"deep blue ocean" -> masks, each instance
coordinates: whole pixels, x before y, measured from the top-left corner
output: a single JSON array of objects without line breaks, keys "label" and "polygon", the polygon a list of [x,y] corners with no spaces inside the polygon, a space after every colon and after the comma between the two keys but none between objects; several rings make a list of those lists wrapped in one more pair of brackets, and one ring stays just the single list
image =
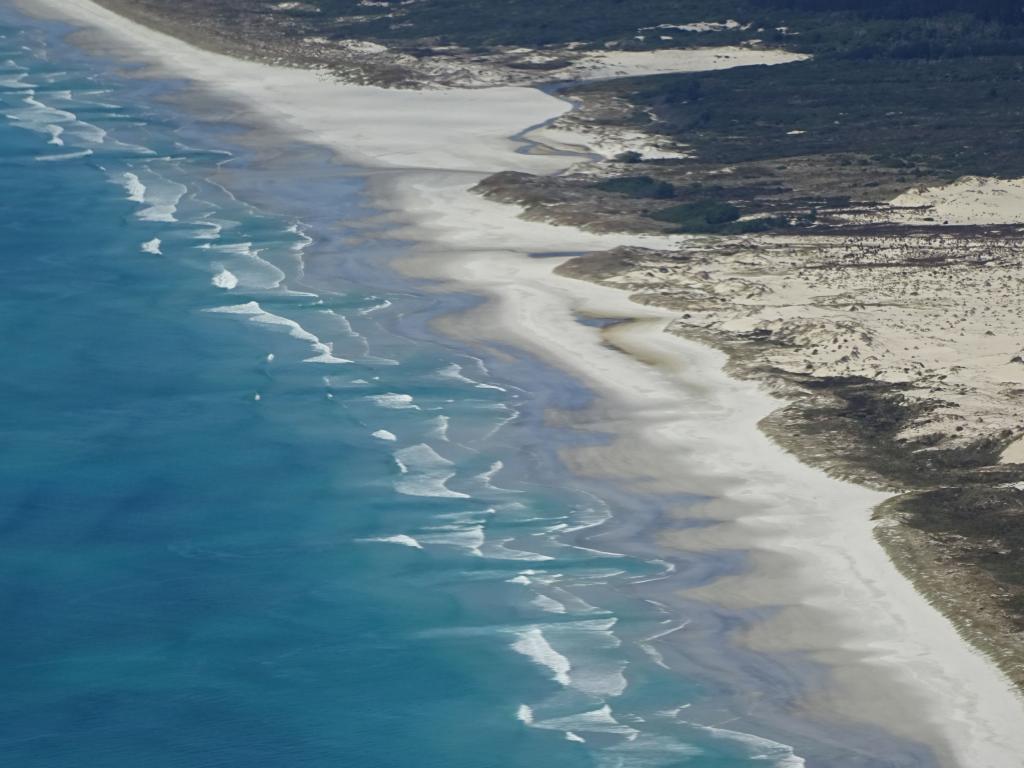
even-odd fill
[{"label": "deep blue ocean", "polygon": [[[404,246],[367,236],[362,179],[305,147],[261,153],[224,126],[193,119],[167,98],[178,85],[132,78],[63,41],[64,30],[0,8],[0,324],[4,341],[0,381],[0,764],[17,768],[343,767],[534,768],[695,766],[714,768],[803,765],[788,746],[746,733],[723,703],[719,725],[707,716],[737,691],[686,669],[686,657],[665,647],[694,619],[643,591],[684,571],[696,583],[737,564],[616,549],[606,531],[631,505],[637,541],[657,522],[646,504],[584,485],[559,467],[553,446],[570,438],[542,425],[544,407],[586,402],[587,393],[523,357],[533,388],[429,330],[429,318],[474,300],[424,291],[390,273],[385,263]],[[710,648],[730,627],[725,616],[706,610],[694,641]]]}]

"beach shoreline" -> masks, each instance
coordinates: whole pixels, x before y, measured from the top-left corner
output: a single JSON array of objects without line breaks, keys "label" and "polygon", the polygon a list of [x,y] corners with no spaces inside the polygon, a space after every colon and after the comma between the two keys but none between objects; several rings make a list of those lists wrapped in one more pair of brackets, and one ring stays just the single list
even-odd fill
[{"label": "beach shoreline", "polygon": [[[139,26],[83,0],[24,2],[24,8],[48,8],[58,17],[99,28],[112,41],[176,75],[188,78],[301,140],[331,148],[345,159],[377,170],[373,193],[394,222],[393,235],[418,243],[410,271],[488,296],[489,303],[443,325],[452,334],[521,346],[581,378],[602,395],[599,406],[576,419],[575,427],[617,435],[613,446],[577,449],[564,458],[580,474],[601,474],[659,493],[696,492],[714,499],[698,514],[717,523],[697,535],[669,535],[679,548],[749,548],[769,566],[714,584],[699,596],[727,604],[769,606],[779,611],[743,640],[763,651],[802,651],[832,669],[838,686],[806,703],[844,717],[887,723],[900,735],[931,742],[944,764],[1004,767],[1024,751],[1024,739],[1015,732],[1023,711],[1020,698],[993,664],[965,644],[950,623],[911,588],[876,542],[869,512],[886,496],[832,478],[801,463],[769,441],[756,425],[781,404],[753,384],[725,377],[721,353],[663,332],[673,312],[632,303],[625,292],[552,274],[567,257],[534,259],[532,253],[568,253],[666,241],[662,238],[597,235],[518,218],[514,207],[486,200],[468,191],[481,178],[499,169],[554,173],[566,164],[564,156],[522,153],[523,143],[509,137],[564,113],[567,104],[527,88],[413,93],[339,84],[306,71],[275,68],[197,51],[177,40]],[[627,321],[603,329],[578,323],[580,315]],[[880,703],[877,686],[888,681],[897,691]],[[342,107],[324,96],[346,97]]]}]

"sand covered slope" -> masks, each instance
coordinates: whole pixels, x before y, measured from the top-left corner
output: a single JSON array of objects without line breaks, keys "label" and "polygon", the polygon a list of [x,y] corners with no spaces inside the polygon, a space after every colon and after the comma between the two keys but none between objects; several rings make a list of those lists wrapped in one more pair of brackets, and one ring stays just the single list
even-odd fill
[{"label": "sand covered slope", "polygon": [[999,179],[979,177],[965,177],[952,184],[935,187],[918,188],[907,191],[890,202],[890,206],[900,211],[891,211],[890,215],[896,220],[911,223],[932,222],[951,225],[976,225],[1015,224],[1024,222],[1024,179]]},{"label": "sand covered slope", "polygon": [[1008,444],[1024,434],[1024,246],[1017,240],[935,235],[930,237],[800,238],[763,237],[734,240],[699,239],[678,252],[633,251],[617,273],[604,276],[603,282],[633,291],[638,299],[673,306],[684,312],[675,325],[681,330],[692,328],[760,339],[757,363],[772,369],[816,378],[857,377],[898,385],[908,397],[936,403],[900,433],[905,440],[937,435],[945,445],[964,445],[992,436]]}]

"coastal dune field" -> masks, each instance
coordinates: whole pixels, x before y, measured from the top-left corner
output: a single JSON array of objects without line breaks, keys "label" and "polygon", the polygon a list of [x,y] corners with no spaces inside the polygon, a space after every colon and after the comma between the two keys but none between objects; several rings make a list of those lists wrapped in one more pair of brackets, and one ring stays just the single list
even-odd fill
[{"label": "coastal dune field", "polygon": [[[390,237],[414,244],[401,270],[432,281],[433,289],[486,295],[485,304],[437,322],[442,331],[472,343],[523,350],[573,375],[597,395],[584,411],[551,413],[551,419],[611,440],[566,451],[563,459],[580,475],[614,480],[641,491],[703,499],[677,511],[681,519],[700,520],[699,528],[671,528],[662,541],[682,551],[749,551],[753,568],[692,591],[686,597],[764,613],[762,619],[736,641],[759,652],[808,655],[826,670],[825,677],[802,693],[796,705],[821,720],[862,722],[931,747],[944,765],[965,768],[1012,768],[1024,753],[1024,700],[994,664],[962,639],[954,626],[904,579],[876,540],[872,511],[888,495],[833,478],[801,463],[760,431],[757,424],[783,404],[756,384],[727,376],[723,353],[665,331],[679,316],[671,308],[632,302],[625,291],[554,273],[573,254],[623,247],[684,251],[693,239],[684,235],[606,235],[519,217],[520,208],[485,198],[469,190],[494,171],[556,174],[582,159],[566,149],[587,146],[587,136],[545,132],[544,125],[571,109],[569,103],[528,86],[404,91],[339,82],[322,72],[273,66],[218,55],[125,19],[87,0],[19,0],[24,10],[82,26],[77,39],[100,51],[147,63],[153,72],[185,79],[210,98],[221,101],[232,121],[271,128],[334,152],[340,161],[366,169],[373,201]],[[691,65],[781,63],[794,59],[783,52],[747,51],[733,59],[708,59],[706,50]],[[663,70],[663,63],[626,63],[621,75]],[[611,66],[594,68],[595,77],[620,74]],[[687,66],[679,53],[670,66]]]}]

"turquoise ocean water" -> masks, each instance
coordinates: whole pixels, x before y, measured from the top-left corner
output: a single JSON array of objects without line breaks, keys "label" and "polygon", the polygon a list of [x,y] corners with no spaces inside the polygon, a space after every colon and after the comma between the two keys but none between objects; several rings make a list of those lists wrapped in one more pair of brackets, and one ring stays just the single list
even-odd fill
[{"label": "turquoise ocean water", "polygon": [[[559,468],[554,446],[572,438],[542,425],[543,408],[584,404],[588,393],[532,361],[490,362],[428,331],[429,318],[474,300],[425,292],[391,274],[384,264],[403,247],[348,227],[368,215],[358,174],[343,172],[308,147],[269,155],[240,145],[226,127],[203,125],[165,102],[175,84],[123,78],[108,64],[63,42],[61,27],[29,20],[0,5],[0,324],[5,342],[0,377],[0,670],[0,763],[20,768],[188,766],[534,768],[550,766],[747,768],[802,765],[787,745],[754,735],[732,716],[743,685],[722,669],[730,663],[769,698],[792,681],[761,657],[721,657],[722,639],[741,619],[704,606],[676,607],[667,598],[673,578],[698,583],[742,566],[742,556],[672,558],[644,544],[658,524],[658,503],[579,483]],[[794,729],[801,749],[835,758],[829,765],[876,765],[832,731]],[[926,750],[872,733],[869,742],[900,766],[931,764]]]}]

